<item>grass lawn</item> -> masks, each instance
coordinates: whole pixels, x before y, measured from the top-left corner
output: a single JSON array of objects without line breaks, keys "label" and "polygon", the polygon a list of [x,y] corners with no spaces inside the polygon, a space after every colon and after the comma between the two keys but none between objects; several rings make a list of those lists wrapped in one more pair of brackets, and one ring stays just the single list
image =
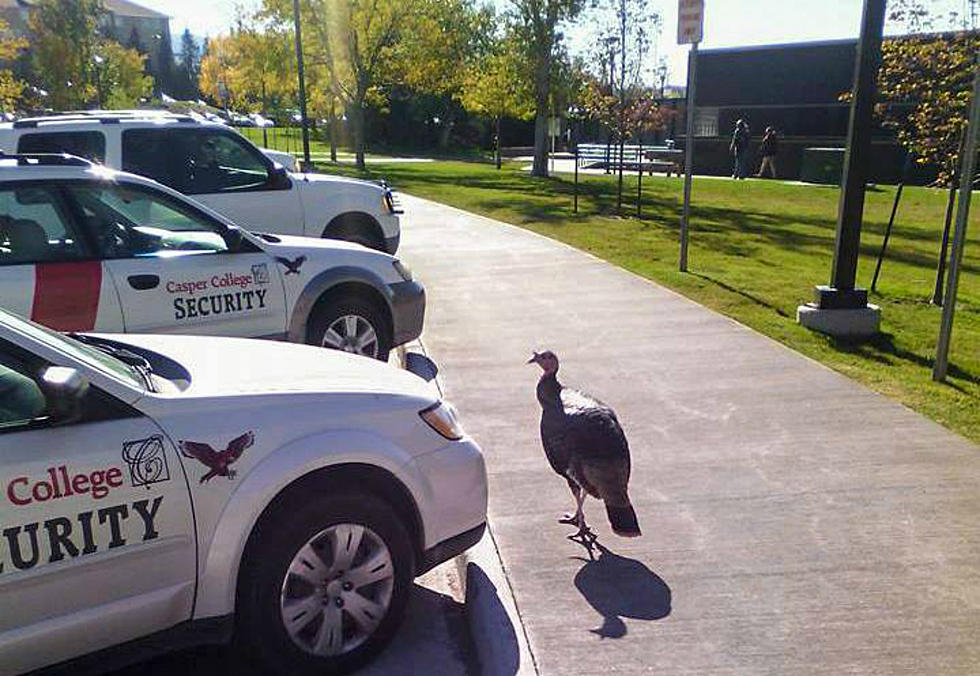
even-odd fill
[{"label": "grass lawn", "polygon": [[[804,186],[762,181],[695,180],[688,273],[678,273],[678,219],[682,181],[661,176],[644,179],[643,219],[635,218],[636,176],[626,178],[628,217],[615,216],[615,182],[611,176],[583,176],[578,215],[571,213],[572,179],[564,174],[548,179],[534,179],[512,162],[499,171],[486,163],[439,162],[420,164],[371,164],[365,177],[385,177],[399,190],[512,223],[570,244],[662,284],[739,321],[899,401],[980,443],[980,206],[975,205],[960,285],[948,383],[933,383],[931,374],[941,310],[929,303],[933,291],[946,193],[927,188],[906,188],[876,292],[870,301],[882,306],[882,335],[872,342],[861,345],[841,343],[802,328],[795,321],[796,306],[812,298],[814,285],[829,281],[839,191],[832,187]],[[869,286],[894,196],[894,187],[880,187],[868,191],[858,284]],[[352,166],[323,166],[324,171],[361,176]]]}]

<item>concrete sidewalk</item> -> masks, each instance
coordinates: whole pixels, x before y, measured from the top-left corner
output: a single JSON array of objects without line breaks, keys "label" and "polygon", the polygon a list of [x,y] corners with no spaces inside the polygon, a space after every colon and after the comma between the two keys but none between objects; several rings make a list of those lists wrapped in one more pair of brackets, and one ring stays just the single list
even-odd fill
[{"label": "concrete sidewalk", "polygon": [[[486,449],[491,482],[491,526],[533,656],[539,674],[889,674],[976,674],[980,665],[980,449],[928,420],[718,314],[588,255],[528,232],[405,195],[403,256],[428,287],[427,346],[442,370],[442,382],[468,429]],[[563,383],[590,391],[616,408],[630,439],[634,463],[631,493],[645,535],[629,541],[612,536],[600,504],[588,501],[585,513],[608,551],[592,563],[555,518],[573,505],[565,482],[551,472],[541,450],[534,388],[539,370],[524,364],[533,348],[553,348],[561,358]]]}]

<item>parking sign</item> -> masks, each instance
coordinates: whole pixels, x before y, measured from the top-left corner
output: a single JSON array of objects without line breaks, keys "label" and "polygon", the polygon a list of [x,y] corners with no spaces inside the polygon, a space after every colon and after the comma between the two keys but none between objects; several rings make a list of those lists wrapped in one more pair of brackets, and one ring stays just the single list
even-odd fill
[{"label": "parking sign", "polygon": [[703,33],[704,0],[679,0],[678,19],[678,44],[696,44],[702,41]]}]

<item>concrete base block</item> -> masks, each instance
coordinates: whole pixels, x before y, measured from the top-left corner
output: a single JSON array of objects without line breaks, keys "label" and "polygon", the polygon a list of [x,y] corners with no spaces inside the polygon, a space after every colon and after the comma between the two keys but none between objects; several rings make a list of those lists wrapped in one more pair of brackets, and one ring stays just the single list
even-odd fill
[{"label": "concrete base block", "polygon": [[852,339],[871,338],[879,332],[880,322],[880,307],[869,303],[865,308],[849,309],[820,309],[814,303],[798,306],[797,313],[797,322],[805,327],[837,338]]}]

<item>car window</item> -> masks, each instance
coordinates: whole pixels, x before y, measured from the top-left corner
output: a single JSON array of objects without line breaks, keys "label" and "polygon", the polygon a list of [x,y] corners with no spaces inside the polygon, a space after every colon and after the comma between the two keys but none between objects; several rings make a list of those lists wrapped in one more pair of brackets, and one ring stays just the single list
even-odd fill
[{"label": "car window", "polygon": [[55,187],[24,186],[0,188],[0,265],[71,261],[88,257],[89,253],[72,224],[63,200]]},{"label": "car window", "polygon": [[94,131],[84,132],[58,132],[30,133],[22,135],[18,144],[18,153],[67,153],[101,163],[105,162],[105,137],[102,132]]},{"label": "car window", "polygon": [[46,399],[39,387],[24,365],[0,349],[0,430],[26,424],[39,417],[46,411]]},{"label": "car window", "polygon": [[219,253],[228,251],[228,244],[217,226],[169,196],[136,187],[110,183],[68,187],[104,257],[113,258]]},{"label": "car window", "polygon": [[122,132],[122,170],[145,176],[185,193],[188,178],[186,153],[181,150],[180,137],[173,129],[133,129]]},{"label": "car window", "polygon": [[268,164],[259,151],[243,139],[232,133],[218,130],[199,130],[194,134],[195,144],[189,150],[189,175],[185,193],[190,194],[202,194],[252,189],[264,186],[269,180]]}]

